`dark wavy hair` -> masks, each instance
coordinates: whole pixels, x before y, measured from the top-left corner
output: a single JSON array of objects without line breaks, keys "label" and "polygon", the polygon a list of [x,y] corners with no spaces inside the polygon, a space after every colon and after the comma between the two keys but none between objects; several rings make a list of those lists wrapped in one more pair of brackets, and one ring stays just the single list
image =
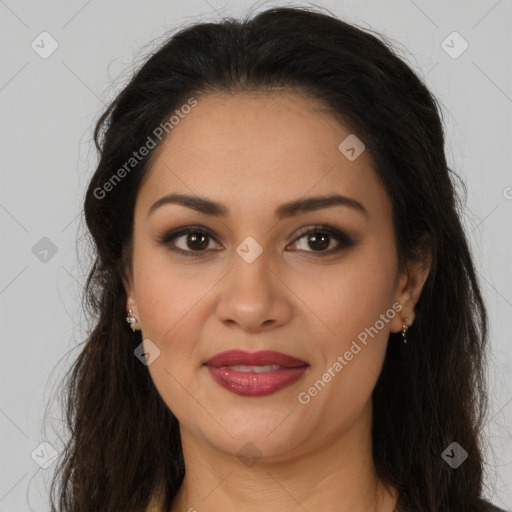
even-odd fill
[{"label": "dark wavy hair", "polygon": [[[100,160],[86,192],[84,210],[95,259],[84,290],[84,301],[95,321],[79,355],[66,376],[66,423],[70,435],[52,483],[50,497],[53,512],[143,511],[159,489],[168,510],[185,474],[178,421],[160,397],[147,369],[133,354],[142,340],[140,332],[132,333],[126,322],[126,294],[122,279],[131,258],[134,204],[141,181],[150,166],[152,151],[106,193],[98,193],[169,116],[191,98],[218,91],[225,94],[290,90],[317,101],[361,139],[372,156],[377,173],[392,201],[394,233],[400,271],[405,269],[407,261],[431,255],[431,269],[415,310],[416,320],[408,332],[408,344],[399,343],[399,333],[390,335],[385,361],[373,394],[373,458],[380,479],[396,486],[415,512],[465,512],[486,510],[483,492],[482,426],[486,416],[487,398],[484,375],[487,337],[487,315],[460,216],[463,209],[445,156],[441,109],[426,86],[385,39],[311,7],[271,8],[240,20],[229,18],[192,24],[174,33],[144,62],[99,118],[93,134]],[[453,470],[440,455],[455,440],[470,454],[461,466]],[[53,499],[58,484],[58,509]]]}]

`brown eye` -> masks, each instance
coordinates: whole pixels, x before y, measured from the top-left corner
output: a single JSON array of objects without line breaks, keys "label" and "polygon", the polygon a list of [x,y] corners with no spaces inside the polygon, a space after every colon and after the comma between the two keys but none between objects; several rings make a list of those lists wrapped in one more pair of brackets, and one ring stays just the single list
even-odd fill
[{"label": "brown eye", "polygon": [[[316,252],[321,253],[318,255],[329,254],[339,251],[344,248],[352,246],[353,244],[352,240],[345,234],[334,229],[324,226],[326,227],[317,227],[311,228],[301,234],[294,243],[294,246],[298,246],[299,250],[306,252]],[[301,239],[304,239],[304,243],[298,244]]]},{"label": "brown eye", "polygon": [[189,249],[194,250],[205,250],[208,246],[208,234],[203,234],[199,232],[194,232],[183,236],[186,236],[186,244]]},{"label": "brown eye", "polygon": [[317,250],[323,250],[327,249],[330,244],[331,235],[323,233],[318,232],[307,235],[307,242],[312,249],[316,251]]},{"label": "brown eye", "polygon": [[[171,249],[184,254],[194,256],[202,256],[196,253],[206,252],[210,243],[211,235],[202,231],[194,230],[186,230],[186,231],[176,233],[168,239],[167,244],[172,242],[174,247]],[[183,242],[179,240],[183,238]]]},{"label": "brown eye", "polygon": [[213,235],[208,230],[191,227],[185,227],[168,233],[159,240],[159,243],[174,252],[188,256],[204,256],[208,251],[210,240],[214,239]]}]

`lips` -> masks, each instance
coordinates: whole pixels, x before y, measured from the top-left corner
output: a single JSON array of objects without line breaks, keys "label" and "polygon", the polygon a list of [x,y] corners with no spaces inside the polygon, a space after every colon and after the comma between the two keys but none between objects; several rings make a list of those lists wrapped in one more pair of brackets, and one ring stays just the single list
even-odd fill
[{"label": "lips", "polygon": [[239,350],[233,350],[220,353],[209,359],[205,364],[211,366],[216,367],[242,365],[245,366],[259,366],[276,365],[285,368],[292,368],[307,365],[306,362],[286,354],[274,351],[261,351],[252,353]]},{"label": "lips", "polygon": [[212,377],[219,385],[232,392],[242,396],[262,396],[274,393],[292,384],[302,377],[309,367],[308,363],[289,355],[273,351],[261,351],[252,353],[239,350],[234,350],[220,353],[209,359],[205,363]]}]

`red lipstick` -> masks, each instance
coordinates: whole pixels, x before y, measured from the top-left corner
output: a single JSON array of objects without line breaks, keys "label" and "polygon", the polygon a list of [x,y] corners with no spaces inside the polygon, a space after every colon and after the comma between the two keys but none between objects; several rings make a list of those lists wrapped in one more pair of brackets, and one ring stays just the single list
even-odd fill
[{"label": "red lipstick", "polygon": [[239,350],[232,350],[217,354],[204,363],[207,367],[213,379],[220,385],[231,392],[244,396],[265,396],[276,392],[292,384],[302,377],[309,367],[308,363],[289,355],[274,351],[261,351],[252,353]]}]

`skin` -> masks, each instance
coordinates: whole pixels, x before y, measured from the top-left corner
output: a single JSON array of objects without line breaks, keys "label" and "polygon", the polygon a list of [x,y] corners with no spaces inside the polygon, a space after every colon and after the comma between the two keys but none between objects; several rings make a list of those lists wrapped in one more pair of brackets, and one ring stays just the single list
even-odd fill
[{"label": "skin", "polygon": [[[186,468],[185,478],[170,511],[214,512],[219,510],[282,511],[393,512],[397,497],[396,489],[384,485],[376,476],[371,453],[372,392],[381,369],[390,332],[400,332],[403,318],[414,321],[414,309],[430,267],[410,262],[407,271],[399,275],[390,198],[377,178],[368,150],[350,162],[337,147],[352,132],[322,110],[320,103],[291,91],[262,94],[212,94],[198,98],[198,103],[163,141],[140,188],[135,207],[132,263],[126,275],[127,305],[138,321],[135,325],[161,352],[148,367],[159,394],[179,420]],[[203,362],[219,352],[236,348],[251,351],[271,349],[295,356],[311,365],[305,376],[287,388],[263,397],[245,397],[229,392],[213,381]],[[353,340],[395,304],[403,308],[306,404],[299,403],[298,394],[308,390],[350,347]],[[350,197],[365,206],[366,214],[345,206],[336,206],[277,220],[274,211],[280,204],[301,198],[335,193]],[[212,217],[177,204],[165,204],[147,215],[152,204],[171,192],[203,197],[223,203],[230,212],[225,218]],[[200,252],[186,233],[165,246],[157,241],[170,230],[186,226],[201,226],[214,232],[197,259],[169,251],[169,246]],[[355,243],[327,256],[327,251],[341,244],[330,237],[321,251],[297,230],[318,224],[330,226],[350,236]],[[235,251],[248,235],[255,239],[263,251],[251,264]],[[244,446],[256,455],[251,464],[237,455]]]}]

